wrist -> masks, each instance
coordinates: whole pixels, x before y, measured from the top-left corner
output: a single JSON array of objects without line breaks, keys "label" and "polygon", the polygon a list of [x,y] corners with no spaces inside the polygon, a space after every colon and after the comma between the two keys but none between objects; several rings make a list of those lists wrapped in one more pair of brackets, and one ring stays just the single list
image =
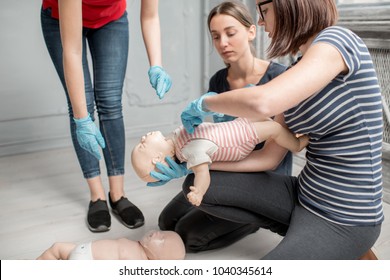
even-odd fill
[{"label": "wrist", "polygon": [[162,66],[158,65],[151,65],[150,68],[150,70],[157,69],[161,69],[162,70],[163,69]]},{"label": "wrist", "polygon": [[213,92],[209,92],[205,94],[201,97],[200,102],[200,109],[204,112],[210,112],[210,111],[206,102],[205,103],[205,98],[209,96],[215,95],[218,93]]},{"label": "wrist", "polygon": [[79,118],[73,117],[73,120],[76,121],[74,122],[79,124],[84,123],[90,120],[90,116],[89,114],[85,117]]},{"label": "wrist", "polygon": [[201,104],[201,110],[204,112],[210,112],[210,110],[208,108],[206,103],[204,99],[202,99]]}]

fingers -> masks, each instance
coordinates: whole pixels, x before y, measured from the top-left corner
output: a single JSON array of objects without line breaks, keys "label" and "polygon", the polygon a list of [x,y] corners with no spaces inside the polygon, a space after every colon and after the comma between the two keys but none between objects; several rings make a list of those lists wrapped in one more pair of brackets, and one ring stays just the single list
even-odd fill
[{"label": "fingers", "polygon": [[175,173],[177,173],[181,171],[181,165],[175,162],[171,157],[167,156],[166,158],[165,156],[165,160],[173,171]]},{"label": "fingers", "polygon": [[160,99],[162,99],[166,93],[170,90],[171,86],[171,80],[169,76],[169,75],[164,72],[163,72],[157,80],[156,92]]},{"label": "fingers", "polygon": [[156,168],[163,174],[167,177],[165,178],[171,179],[176,177],[175,175],[175,171],[173,170],[169,167],[164,164],[160,163],[162,162],[157,162],[156,164]]},{"label": "fingers", "polygon": [[96,134],[96,139],[101,148],[104,149],[105,147],[105,141],[103,137],[102,136],[101,131],[100,133],[99,129],[95,128],[97,129]]},{"label": "fingers", "polygon": [[187,132],[191,134],[194,132],[194,128],[203,122],[201,118],[199,117],[191,117],[187,119],[187,117],[182,115],[182,123]]},{"label": "fingers", "polygon": [[186,120],[183,120],[182,122],[184,127],[186,131],[190,134],[194,133],[194,127],[193,127],[191,122]]},{"label": "fingers", "polygon": [[148,72],[150,82],[152,86],[156,91],[156,93],[161,100],[170,89],[172,84],[172,82],[170,77],[161,66],[155,66],[151,67]]},{"label": "fingers", "polygon": [[193,204],[195,206],[199,206],[201,203],[203,196],[199,195],[199,192],[197,188],[193,186],[189,186],[191,187],[188,189],[192,190],[187,194],[187,198],[191,204]]},{"label": "fingers", "polygon": [[99,160],[101,159],[101,157],[98,142],[97,144],[96,138],[90,135],[80,134],[82,133],[76,133],[77,135],[77,139],[80,146],[82,148],[88,152],[93,156]]},{"label": "fingers", "polygon": [[151,182],[147,183],[147,186],[150,187],[157,187],[165,185],[168,181],[159,181],[155,182]]},{"label": "fingers", "polygon": [[91,150],[89,152],[99,160],[101,159],[101,157],[99,147],[97,144],[98,143],[95,143],[91,145]]},{"label": "fingers", "polygon": [[157,180],[162,181],[169,181],[170,179],[171,178],[166,175],[162,173],[157,172],[153,170],[149,173],[151,177]]}]

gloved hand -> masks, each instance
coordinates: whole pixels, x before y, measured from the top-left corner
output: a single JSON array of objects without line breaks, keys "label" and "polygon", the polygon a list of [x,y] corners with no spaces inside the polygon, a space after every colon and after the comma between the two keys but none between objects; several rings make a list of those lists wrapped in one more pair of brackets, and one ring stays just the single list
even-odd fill
[{"label": "gloved hand", "polygon": [[190,134],[194,132],[194,127],[202,123],[205,116],[210,116],[208,115],[221,117],[225,114],[208,111],[203,111],[202,107],[203,99],[208,96],[216,95],[218,93],[212,92],[208,92],[200,97],[200,98],[193,101],[189,104],[187,106],[183,111],[181,115],[182,124],[186,130]]},{"label": "gloved hand", "polygon": [[90,114],[86,117],[81,119],[77,119],[73,118],[75,122],[76,126],[76,131],[77,139],[81,147],[90,153],[94,156],[99,160],[101,159],[99,148],[99,144],[103,148],[105,148],[105,143],[104,139],[101,134],[101,133],[95,124],[90,117]]},{"label": "gloved hand", "polygon": [[171,87],[172,82],[170,77],[161,66],[151,66],[148,72],[150,83],[155,90],[159,98],[162,99],[164,96],[166,92],[168,92]]},{"label": "gloved hand", "polygon": [[146,185],[150,187],[161,186],[173,179],[182,177],[187,175],[193,173],[193,171],[186,168],[186,163],[177,164],[171,157],[166,157],[165,160],[168,163],[169,167],[166,166],[166,165],[159,162],[156,163],[156,167],[161,171],[161,173],[154,171],[151,172],[150,175],[153,178],[160,181],[148,183]]}]

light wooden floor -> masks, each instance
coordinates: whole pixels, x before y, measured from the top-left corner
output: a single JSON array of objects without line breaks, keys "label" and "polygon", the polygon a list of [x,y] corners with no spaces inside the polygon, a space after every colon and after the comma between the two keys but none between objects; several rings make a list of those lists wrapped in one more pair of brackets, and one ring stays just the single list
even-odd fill
[{"label": "light wooden floor", "polygon": [[[142,209],[146,220],[145,226],[134,230],[127,229],[113,217],[111,231],[104,233],[90,233],[85,223],[89,192],[82,176],[72,147],[54,150],[4,157],[0,158],[0,259],[7,260],[35,259],[41,252],[53,243],[58,241],[83,242],[96,239],[125,237],[135,240],[139,239],[146,231],[157,228],[157,219],[160,212],[173,196],[179,192],[182,180],[172,182],[163,187],[151,188],[146,187],[133,173],[128,156],[126,162],[125,190],[128,198]],[[186,259],[192,260],[203,259],[259,259],[269,251],[280,241],[280,237],[266,230],[259,230],[258,232],[247,237],[228,248],[194,254],[187,254]],[[381,235],[375,246],[377,252],[380,258],[390,260],[390,223],[387,218],[383,225]],[[297,157],[294,172],[297,173],[302,160]],[[385,203],[385,214],[390,217],[390,205]],[[127,142],[129,152],[136,140],[131,140]],[[107,178],[104,174],[103,179],[107,183]]]}]

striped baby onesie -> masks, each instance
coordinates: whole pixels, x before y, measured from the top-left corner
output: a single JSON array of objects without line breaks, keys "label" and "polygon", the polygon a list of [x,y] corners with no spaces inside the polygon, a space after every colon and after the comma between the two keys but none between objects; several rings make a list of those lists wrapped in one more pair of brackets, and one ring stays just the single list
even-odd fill
[{"label": "striped baby onesie", "polygon": [[196,127],[193,134],[189,134],[182,126],[176,129],[173,134],[173,138],[175,145],[175,149],[176,157],[182,162],[187,162],[187,169],[205,162],[210,163],[214,161],[238,161],[243,159],[251,153],[258,142],[259,142],[254,125],[246,119],[242,118],[238,118],[232,121],[219,123],[203,123]]}]

